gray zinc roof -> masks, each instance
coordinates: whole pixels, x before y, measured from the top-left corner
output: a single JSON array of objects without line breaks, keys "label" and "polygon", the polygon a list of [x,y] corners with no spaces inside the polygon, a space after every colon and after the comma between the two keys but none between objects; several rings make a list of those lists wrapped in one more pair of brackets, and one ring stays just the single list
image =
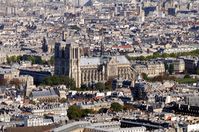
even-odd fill
[{"label": "gray zinc roof", "polygon": [[[80,66],[96,65],[99,65],[103,63],[103,61],[104,63],[103,58],[97,57],[84,57],[80,58]],[[124,56],[120,55],[122,56],[116,56],[116,61],[117,59],[118,64],[130,64],[129,60]]]},{"label": "gray zinc roof", "polygon": [[100,65],[100,57],[82,57],[80,60],[80,66],[94,65]]},{"label": "gray zinc roof", "polygon": [[119,64],[130,64],[129,60],[124,56],[116,56],[117,60]]},{"label": "gray zinc roof", "polygon": [[57,95],[54,90],[55,89],[50,88],[52,89],[40,91],[33,91],[32,94],[33,98],[35,98],[45,96],[56,96]]},{"label": "gray zinc roof", "polygon": [[11,72],[15,69],[7,68],[1,68],[0,66],[0,74],[12,73]]}]

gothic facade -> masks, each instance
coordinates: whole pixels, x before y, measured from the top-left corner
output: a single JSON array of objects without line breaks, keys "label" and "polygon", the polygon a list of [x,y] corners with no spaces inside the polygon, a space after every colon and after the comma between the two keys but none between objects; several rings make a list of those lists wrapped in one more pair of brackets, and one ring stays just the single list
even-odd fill
[{"label": "gothic facade", "polygon": [[135,72],[133,68],[132,70],[130,63],[126,57],[124,56],[106,56],[102,55],[101,57],[85,57],[81,55],[81,50],[79,46],[79,45],[74,42],[68,41],[62,41],[60,42],[55,44],[55,75],[66,75],[72,78],[76,81],[76,86],[79,87],[83,84],[87,84],[93,82],[104,82],[111,78],[119,78],[133,80],[135,77]]}]

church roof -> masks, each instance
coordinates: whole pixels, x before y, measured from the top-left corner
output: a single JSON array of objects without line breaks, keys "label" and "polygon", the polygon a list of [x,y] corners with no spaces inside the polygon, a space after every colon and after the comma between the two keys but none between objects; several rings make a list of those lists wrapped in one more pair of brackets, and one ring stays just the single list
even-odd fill
[{"label": "church roof", "polygon": [[124,56],[116,56],[117,60],[119,64],[130,64],[129,60]]},{"label": "church roof", "polygon": [[57,96],[57,94],[55,92],[53,88],[48,89],[50,90],[37,91],[33,91],[32,94],[33,98],[43,97],[46,96]]},{"label": "church roof", "polygon": [[[80,60],[80,66],[96,65],[99,65],[105,63],[103,62],[108,62],[106,61],[107,59],[108,58],[104,59],[103,57],[81,57]],[[117,63],[120,64],[130,64],[129,60],[124,56],[116,56]],[[110,56],[110,58],[109,61],[111,58]]]},{"label": "church roof", "polygon": [[93,65],[100,65],[101,64],[100,61],[100,57],[84,57],[80,58],[80,66]]}]

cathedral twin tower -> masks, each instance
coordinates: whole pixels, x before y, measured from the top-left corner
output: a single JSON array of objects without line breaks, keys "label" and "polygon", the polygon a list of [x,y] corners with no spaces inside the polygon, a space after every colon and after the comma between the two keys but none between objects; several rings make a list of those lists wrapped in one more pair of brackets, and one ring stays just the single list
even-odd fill
[{"label": "cathedral twin tower", "polygon": [[81,83],[80,80],[81,76],[80,71],[80,49],[79,45],[74,42],[73,42],[69,40],[65,41],[62,41],[58,43],[55,44],[55,75],[64,75],[68,76],[72,78],[76,81],[76,86],[79,87]]}]

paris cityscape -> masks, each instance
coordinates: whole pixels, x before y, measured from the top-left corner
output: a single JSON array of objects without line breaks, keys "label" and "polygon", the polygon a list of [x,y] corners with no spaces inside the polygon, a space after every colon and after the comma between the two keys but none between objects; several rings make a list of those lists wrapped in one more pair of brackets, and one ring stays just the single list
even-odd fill
[{"label": "paris cityscape", "polygon": [[0,132],[199,132],[199,0],[0,0]]}]

